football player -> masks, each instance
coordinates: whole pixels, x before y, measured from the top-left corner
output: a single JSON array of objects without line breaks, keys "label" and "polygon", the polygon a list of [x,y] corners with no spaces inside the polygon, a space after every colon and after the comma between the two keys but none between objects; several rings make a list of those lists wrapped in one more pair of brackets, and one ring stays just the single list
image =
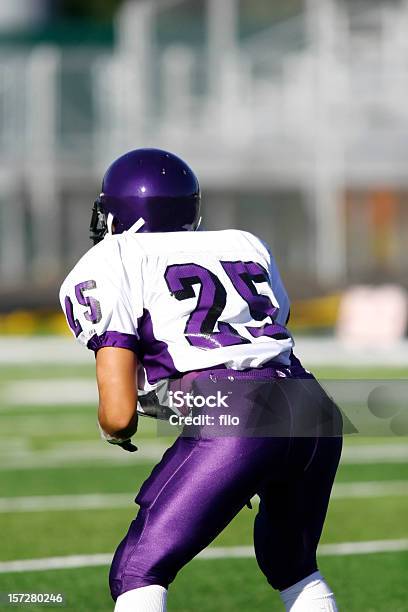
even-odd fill
[{"label": "football player", "polygon": [[[286,326],[289,316],[289,301],[274,260],[267,246],[252,234],[239,230],[197,231],[200,223],[200,186],[192,169],[175,155],[156,149],[139,149],[123,155],[110,166],[103,179],[102,192],[94,204],[90,234],[95,245],[80,260],[61,286],[60,300],[73,336],[96,354],[96,374],[99,393],[99,425],[104,439],[130,452],[138,449],[130,442],[138,427],[138,395],[140,413],[168,415],[155,392],[166,380],[181,392],[200,389],[205,398],[198,404],[211,419],[210,398],[218,398],[222,412],[248,425],[234,431],[230,420],[224,432],[211,433],[211,420],[194,429],[186,428],[160,460],[136,496],[139,511],[115,553],[110,572],[110,587],[116,611],[159,612],[166,610],[167,589],[181,568],[212,542],[256,493],[261,500],[255,520],[254,537],[256,559],[269,584],[280,592],[285,609],[292,612],[337,611],[333,593],[318,570],[316,552],[341,451],[341,432],[321,425],[337,418],[337,409],[293,354],[294,341]],[[258,414],[255,426],[251,413]]]}]

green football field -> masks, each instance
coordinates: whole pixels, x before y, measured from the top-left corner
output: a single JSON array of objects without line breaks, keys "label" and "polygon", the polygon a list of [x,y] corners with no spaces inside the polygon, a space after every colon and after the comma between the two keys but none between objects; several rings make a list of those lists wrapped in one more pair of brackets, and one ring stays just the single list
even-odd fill
[{"label": "green football field", "polygon": [[[97,438],[95,404],[89,397],[93,382],[93,369],[84,366],[0,367],[0,522],[1,528],[0,593],[63,593],[66,600],[65,610],[105,612],[113,608],[107,585],[108,561],[138,508],[133,503],[134,495],[169,441],[156,436],[154,421],[141,420],[138,436],[139,453],[133,455],[105,444]],[[339,470],[320,549],[320,568],[336,592],[340,610],[350,612],[408,612],[408,470],[406,446],[407,438],[399,437],[365,438],[357,436],[347,438],[342,463]],[[182,571],[169,591],[169,610],[175,612],[281,610],[279,597],[269,588],[252,555],[252,526],[256,510],[256,499],[253,510],[245,508],[212,545],[216,551],[194,561]],[[408,377],[408,369],[387,371],[315,369],[316,373],[325,378],[367,377]],[[26,605],[20,609],[38,610],[46,607]]]}]

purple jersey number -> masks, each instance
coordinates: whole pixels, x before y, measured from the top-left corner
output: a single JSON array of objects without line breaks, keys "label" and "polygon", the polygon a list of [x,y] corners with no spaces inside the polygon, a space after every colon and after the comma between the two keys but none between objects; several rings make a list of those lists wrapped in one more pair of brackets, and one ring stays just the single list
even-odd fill
[{"label": "purple jersey number", "polygon": [[227,295],[226,290],[216,275],[198,264],[187,263],[170,265],[166,270],[165,279],[169,289],[176,299],[180,301],[197,297],[192,286],[199,285],[199,292],[196,309],[189,315],[184,332],[188,341],[194,346],[205,349],[210,349],[239,344],[248,343],[248,339],[242,338],[228,323],[218,322],[219,332],[215,332],[215,325],[225,309]]},{"label": "purple jersey number", "polygon": [[92,323],[96,324],[100,322],[102,317],[100,304],[98,300],[90,296],[84,296],[85,291],[89,291],[97,287],[95,280],[90,280],[78,284],[75,288],[75,295],[77,299],[78,303],[89,308],[89,312],[85,312],[85,318]]},{"label": "purple jersey number", "polygon": [[261,327],[246,327],[253,337],[268,336],[277,339],[284,339],[289,337],[286,328],[281,325],[274,323],[279,311],[279,306],[274,306],[268,296],[259,294],[256,288],[256,284],[269,283],[269,276],[266,270],[257,262],[245,262],[236,261],[232,262],[220,262],[223,268],[229,277],[233,285],[243,299],[247,302],[251,316],[256,321],[265,321],[266,317],[270,319],[271,323],[266,323]]},{"label": "purple jersey number", "polygon": [[77,338],[83,330],[81,325],[78,320],[74,316],[73,305],[71,300],[69,296],[65,296],[65,310],[67,318],[68,323]]},{"label": "purple jersey number", "polygon": [[[185,334],[188,341],[194,346],[205,349],[235,345],[251,342],[238,334],[230,324],[219,321],[226,305],[227,293],[219,278],[209,270],[197,264],[188,263],[171,265],[166,269],[165,279],[169,289],[176,299],[180,301],[196,297],[193,286],[200,285],[196,308],[190,315],[186,323]],[[222,262],[223,267],[230,279],[235,289],[248,305],[252,318],[256,321],[264,321],[269,318],[270,322],[266,322],[262,327],[247,327],[248,332],[254,337],[267,336],[277,339],[289,338],[289,334],[283,326],[274,323],[274,318],[278,312],[278,307],[275,307],[267,296],[258,294],[255,284],[269,282],[267,273],[261,265],[254,262]],[[217,323],[219,332],[214,331]]]},{"label": "purple jersey number", "polygon": [[[90,296],[84,296],[85,292],[96,288],[97,286],[95,280],[90,280],[77,284],[75,287],[75,296],[79,304],[89,309],[84,314],[85,319],[93,324],[99,323],[102,317],[101,309],[99,301]],[[68,323],[77,338],[83,330],[83,329],[79,321],[74,316],[74,311],[72,302],[69,296],[66,296],[65,301],[65,307]]]}]

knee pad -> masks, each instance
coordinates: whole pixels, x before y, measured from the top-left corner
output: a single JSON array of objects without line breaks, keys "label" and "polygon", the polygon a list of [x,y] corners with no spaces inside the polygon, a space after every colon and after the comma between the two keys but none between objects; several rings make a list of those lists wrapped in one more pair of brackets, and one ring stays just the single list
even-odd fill
[{"label": "knee pad", "polygon": [[128,561],[132,553],[132,549],[136,546],[143,528],[143,522],[139,520],[140,514],[140,510],[137,519],[131,522],[127,534],[121,542],[115,552],[110,569],[109,576],[109,583],[112,597],[115,601],[126,590],[123,586],[123,577],[126,571]]},{"label": "knee pad", "polygon": [[110,568],[109,579],[111,595],[114,601],[125,592],[147,586],[158,585],[167,589],[169,584],[174,578],[177,571],[177,565],[171,554],[166,552],[161,541],[156,546],[139,545],[139,540],[144,528],[145,519],[144,512],[140,510],[137,519],[132,522],[126,536],[122,541],[116,551]]},{"label": "knee pad", "polygon": [[281,591],[296,583],[306,576],[311,574],[317,570],[317,566],[316,557],[313,551],[305,551],[303,546],[299,547],[292,542],[280,539],[276,533],[272,537],[268,531],[268,522],[261,512],[255,517],[254,532],[254,536],[255,552],[258,565],[265,576],[269,584],[276,590]]}]

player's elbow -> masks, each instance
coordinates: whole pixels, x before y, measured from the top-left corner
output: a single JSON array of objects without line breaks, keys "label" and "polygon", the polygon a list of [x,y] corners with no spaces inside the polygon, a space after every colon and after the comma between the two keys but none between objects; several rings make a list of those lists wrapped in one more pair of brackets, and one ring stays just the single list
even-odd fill
[{"label": "player's elbow", "polygon": [[118,438],[129,438],[135,433],[137,425],[136,407],[137,403],[137,360],[135,354],[131,351],[116,347],[103,347],[96,353],[96,369],[99,397],[99,422],[105,433]]},{"label": "player's elbow", "polygon": [[99,407],[98,418],[100,425],[105,432],[113,437],[122,438],[127,438],[132,436],[136,432],[137,426],[137,415],[135,406],[131,406],[127,407],[122,405],[120,410],[118,407],[107,406],[100,402]]}]

